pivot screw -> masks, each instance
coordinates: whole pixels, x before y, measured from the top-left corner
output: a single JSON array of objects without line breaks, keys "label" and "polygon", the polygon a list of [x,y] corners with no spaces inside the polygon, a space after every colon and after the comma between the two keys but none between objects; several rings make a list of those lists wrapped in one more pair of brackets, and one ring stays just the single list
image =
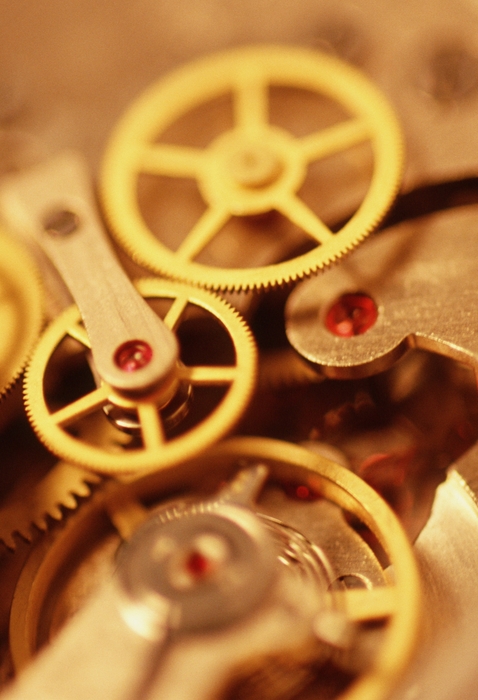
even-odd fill
[{"label": "pivot screw", "polygon": [[129,373],[134,372],[146,366],[151,360],[153,355],[153,351],[150,345],[144,341],[140,340],[130,340],[120,345],[116,350],[114,357],[115,364],[122,370]]},{"label": "pivot screw", "polygon": [[343,295],[331,306],[326,315],[325,324],[328,330],[334,334],[341,337],[351,337],[366,333],[375,323],[378,316],[378,309],[373,299],[369,296],[363,293],[349,293]]},{"label": "pivot screw", "polygon": [[49,214],[43,221],[43,228],[48,233],[55,236],[67,236],[76,231],[80,225],[80,220],[77,214],[69,210],[58,210]]}]

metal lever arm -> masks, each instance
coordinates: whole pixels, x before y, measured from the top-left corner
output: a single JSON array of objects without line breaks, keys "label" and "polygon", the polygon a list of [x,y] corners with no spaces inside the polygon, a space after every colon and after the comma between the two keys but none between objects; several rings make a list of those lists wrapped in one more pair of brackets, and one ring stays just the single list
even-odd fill
[{"label": "metal lever arm", "polygon": [[30,171],[9,178],[2,186],[0,194],[0,206],[8,224],[34,238],[55,265],[79,307],[91,345],[94,364],[101,379],[120,391],[142,392],[155,387],[169,380],[176,364],[178,349],[176,338],[138,293],[117,260],[107,239],[92,196],[88,168],[82,157],[74,152],[66,152]]}]

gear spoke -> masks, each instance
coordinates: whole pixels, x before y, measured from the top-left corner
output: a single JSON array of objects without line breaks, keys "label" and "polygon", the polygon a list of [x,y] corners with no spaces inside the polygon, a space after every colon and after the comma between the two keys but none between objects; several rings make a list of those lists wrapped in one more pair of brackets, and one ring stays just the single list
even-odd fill
[{"label": "gear spoke", "polygon": [[165,443],[166,440],[160,415],[156,405],[153,403],[144,403],[140,402],[136,407],[141,428],[142,436],[145,449],[156,449]]},{"label": "gear spoke", "polygon": [[79,324],[73,324],[67,331],[67,335],[76,340],[86,348],[91,349],[91,344],[86,330],[83,325]]},{"label": "gear spoke", "polygon": [[236,366],[182,366],[179,370],[180,378],[186,380],[195,385],[219,385],[232,383],[238,377],[238,371]]},{"label": "gear spoke", "polygon": [[395,587],[387,587],[384,586],[371,589],[359,588],[351,589],[340,591],[334,591],[333,596],[333,600],[342,608],[344,608],[348,619],[355,622],[362,622],[376,620],[389,617],[397,612],[397,592]]},{"label": "gear spoke", "polygon": [[158,144],[150,145],[142,151],[139,160],[139,168],[140,172],[159,175],[164,175],[172,177],[186,177],[197,178],[202,170],[207,159],[207,153],[202,149],[178,145],[162,144]]},{"label": "gear spoke", "polygon": [[61,409],[56,411],[51,414],[51,418],[54,424],[64,427],[103,406],[108,400],[111,389],[108,385],[104,384],[103,385]]},{"label": "gear spoke", "polygon": [[[136,284],[140,294],[152,302],[168,303],[167,321],[172,327],[184,320],[183,311],[190,306],[198,310],[199,316],[220,325],[228,337],[233,348],[235,360],[231,360],[232,367],[216,367],[220,362],[219,356],[214,360],[214,342],[211,348],[211,367],[186,369],[182,376],[180,361],[170,385],[149,396],[134,396],[115,391],[107,383],[56,411],[53,397],[49,395],[50,383],[43,380],[46,371],[56,374],[57,366],[65,358],[54,351],[67,336],[67,330],[80,325],[80,315],[77,307],[70,307],[49,326],[42,337],[30,362],[25,379],[25,397],[29,417],[38,436],[58,457],[107,475],[125,474],[129,476],[136,472],[156,470],[182,462],[219,440],[239,419],[253,390],[256,373],[256,349],[251,332],[238,312],[220,297],[200,289],[165,280],[154,278],[139,280]],[[179,385],[182,377],[191,377],[191,383],[217,384],[225,386],[225,391],[213,397],[201,421],[185,422],[183,431],[170,440],[162,407],[166,401],[171,401],[169,418],[182,420],[190,388]],[[130,427],[139,432],[143,444],[131,444]],[[87,358],[83,356],[80,373],[87,364]],[[74,422],[75,432],[65,429]],[[108,421],[101,408],[106,406],[108,413]]]},{"label": "gear spoke", "polygon": [[[416,652],[420,629],[420,578],[411,546],[397,518],[374,490],[350,471],[304,447],[268,438],[238,436],[215,445],[208,453],[200,452],[185,467],[149,474],[144,478],[109,483],[49,542],[40,542],[21,573],[13,598],[11,647],[14,664],[25,663],[38,650],[42,638],[51,638],[69,611],[79,609],[85,598],[83,571],[89,574],[88,589],[94,597],[102,585],[117,607],[123,624],[115,627],[129,643],[132,629],[145,634],[146,653],[162,636],[164,600],[169,601],[179,625],[169,627],[201,640],[215,633],[219,621],[229,638],[228,661],[231,668],[246,664],[267,680],[292,679],[292,695],[305,688],[332,688],[327,697],[375,700],[390,698]],[[355,548],[346,519],[328,519],[327,513],[353,505],[355,514],[383,544],[395,580],[391,589],[385,585],[388,574],[371,549]],[[384,583],[376,588],[330,590],[330,573],[343,570],[343,552],[350,547],[351,577],[371,572]],[[320,495],[327,510],[277,497],[277,488],[313,482],[329,485]],[[261,666],[255,663],[254,651],[241,643],[250,628],[260,636],[256,651]],[[133,542],[132,549],[117,550],[119,537]],[[324,536],[322,528],[313,528],[319,517],[333,537]],[[242,696],[250,697],[256,687],[255,677]],[[190,687],[197,679],[196,666],[191,666]],[[127,561],[128,565],[112,581],[112,574]],[[283,629],[291,631],[277,640]],[[179,673],[184,673],[184,664],[178,664]],[[145,659],[144,644],[138,650]],[[286,658],[283,674],[279,665]],[[275,664],[267,667],[268,656]]]},{"label": "gear spoke", "polygon": [[[402,172],[403,156],[402,138],[395,115],[378,89],[354,68],[339,60],[308,49],[280,46],[235,48],[197,62],[153,86],[125,115],[105,156],[103,196],[113,235],[137,262],[161,275],[215,290],[241,291],[268,288],[295,281],[332,263],[356,247],[382,220],[396,196]],[[149,142],[152,146],[144,160],[166,174],[188,174],[195,177],[206,211],[176,250],[169,236],[152,231],[137,186],[141,158],[131,157],[132,149],[140,157]],[[309,164],[345,151],[361,144],[371,146],[371,158],[357,162],[357,176],[369,187],[357,203],[359,192],[351,191],[338,196],[336,218],[346,223],[333,232],[297,198],[309,175]],[[232,123],[222,133],[214,134],[204,151],[166,145],[154,146],[170,126],[189,114],[192,125],[196,109],[216,98],[232,98]],[[254,236],[255,218],[273,210],[281,212],[316,242],[307,252],[285,259],[268,247],[267,238]],[[311,132],[295,135],[294,122],[300,123],[300,114],[293,114],[286,91],[291,90],[328,100],[341,109],[335,123],[321,127],[321,103],[317,103],[317,117]],[[238,228],[245,240],[251,240],[260,266],[217,246],[213,260],[199,254],[230,217],[242,221]],[[330,189],[339,188],[339,181],[329,181]],[[157,222],[163,217],[158,203]],[[191,99],[185,98],[190,84]]]},{"label": "gear spoke", "polygon": [[247,78],[243,78],[238,85],[234,94],[234,112],[235,122],[238,128],[246,130],[256,129],[261,126],[267,124],[269,108],[268,103],[268,88],[266,83],[255,75],[247,75]]},{"label": "gear spoke", "polygon": [[207,245],[215,236],[226,223],[230,217],[230,212],[222,208],[211,206],[203,215],[178,248],[176,254],[180,259],[189,261],[194,259]]},{"label": "gear spoke", "polygon": [[299,198],[291,194],[290,196],[282,198],[276,205],[277,210],[286,216],[291,222],[295,224],[320,244],[325,244],[333,237],[333,233],[307,205]]},{"label": "gear spoke", "polygon": [[165,324],[170,330],[174,330],[178,324],[182,315],[184,312],[189,302],[188,296],[185,294],[177,297],[172,304],[163,320]]},{"label": "gear spoke", "polygon": [[315,161],[330,156],[358,145],[371,138],[370,128],[367,122],[362,118],[355,118],[334,125],[325,129],[320,130],[298,140],[298,146],[305,159],[309,162]]}]

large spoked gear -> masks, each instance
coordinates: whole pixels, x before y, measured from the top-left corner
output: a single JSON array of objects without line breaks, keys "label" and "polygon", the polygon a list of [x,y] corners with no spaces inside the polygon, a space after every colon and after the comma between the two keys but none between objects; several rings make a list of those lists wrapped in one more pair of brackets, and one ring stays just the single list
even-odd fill
[{"label": "large spoked gear", "polygon": [[[256,372],[256,349],[251,332],[237,312],[223,300],[205,291],[177,283],[154,279],[145,279],[136,283],[140,292],[164,317],[165,324],[175,332],[182,347],[172,382],[151,394],[122,394],[93,376],[90,367],[89,341],[76,306],[69,308],[46,329],[29,364],[25,379],[25,398],[28,415],[38,436],[53,453],[64,460],[106,475],[130,474],[169,467],[200,452],[222,437],[241,416],[253,389]],[[107,444],[100,438],[102,431],[90,427],[109,420],[117,429],[117,443],[109,438]],[[69,361],[77,365],[70,377],[61,369]]]},{"label": "large spoked gear", "polygon": [[[370,81],[355,69],[331,57],[304,48],[262,46],[236,49],[203,59],[182,68],[151,87],[128,111],[115,130],[105,157],[101,187],[104,206],[115,237],[138,263],[159,273],[212,289],[241,290],[264,288],[297,280],[333,262],[356,246],[380,222],[396,195],[402,170],[402,140],[394,113],[382,95]],[[233,217],[253,217],[276,210],[305,233],[312,249],[291,259],[257,267],[226,269],[198,261],[198,257]],[[366,195],[355,213],[338,231],[333,232],[305,202],[299,192],[311,164],[369,142],[373,155],[373,170]],[[195,179],[207,208],[175,250],[154,235],[146,221],[138,199],[138,177],[143,174]],[[296,138],[289,130],[270,123],[269,87],[295,88],[326,98],[339,105],[345,116],[323,128],[316,125],[310,133]],[[232,93],[233,125],[204,148],[175,144],[161,140],[164,131],[187,113],[214,99]]]},{"label": "large spoked gear", "polygon": [[11,387],[23,370],[34,345],[39,336],[43,320],[42,293],[40,281],[36,268],[22,247],[9,238],[3,228],[0,232],[0,321],[2,330],[0,336],[0,397],[4,395]]},{"label": "large spoked gear", "polygon": [[[247,617],[227,633],[226,643],[237,649],[232,686],[225,696],[236,697],[234,684],[241,683],[240,697],[286,697],[273,689],[287,687],[287,698],[312,696],[318,686],[323,697],[345,700],[381,700],[388,697],[415,648],[419,605],[419,579],[410,545],[395,515],[375,492],[353,473],[318,455],[296,445],[262,438],[233,438],[169,472],[156,472],[130,483],[103,489],[54,537],[39,543],[25,566],[15,595],[10,624],[10,643],[15,666],[20,670],[43,645],[53,640],[62,625],[83,606],[95,589],[109,580],[118,565],[118,554],[132,542],[138,544],[141,534],[165,523],[170,530],[182,521],[192,528],[196,518],[210,518],[224,506],[237,503],[257,516],[273,538],[278,572],[287,579],[291,598],[284,608],[295,631],[270,640],[258,621]],[[258,644],[258,634],[262,651],[247,663],[242,656]],[[200,629],[200,645],[217,644],[208,634]],[[247,635],[247,645],[237,644],[230,634]],[[305,591],[314,591],[313,615]],[[135,582],[146,598],[147,580]],[[187,605],[188,586],[181,588],[181,600]],[[216,661],[215,673],[226,675],[221,663]],[[196,569],[189,567],[189,576],[196,576]],[[205,590],[211,595],[210,583],[205,582]],[[299,628],[306,637],[296,639]],[[320,674],[325,667],[325,687]],[[154,677],[161,677],[161,666]],[[102,643],[92,637],[91,644]]]}]

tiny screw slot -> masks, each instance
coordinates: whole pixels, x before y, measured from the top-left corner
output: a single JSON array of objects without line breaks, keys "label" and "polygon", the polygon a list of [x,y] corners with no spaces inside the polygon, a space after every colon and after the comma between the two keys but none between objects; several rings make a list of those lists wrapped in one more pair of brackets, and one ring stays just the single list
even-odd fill
[{"label": "tiny screw slot", "polygon": [[342,337],[352,337],[366,333],[376,323],[378,316],[378,310],[374,300],[366,294],[360,292],[343,294],[329,309],[326,315],[325,322],[327,329],[335,335]]},{"label": "tiny screw slot", "polygon": [[144,341],[140,340],[130,340],[120,345],[116,350],[114,357],[115,364],[122,370],[129,373],[134,372],[146,366],[151,360],[153,355],[153,351],[150,345]]},{"label": "tiny screw slot", "polygon": [[76,231],[80,225],[80,220],[77,214],[69,210],[56,210],[48,215],[43,222],[43,226],[44,230],[52,235],[59,236],[66,236]]}]

